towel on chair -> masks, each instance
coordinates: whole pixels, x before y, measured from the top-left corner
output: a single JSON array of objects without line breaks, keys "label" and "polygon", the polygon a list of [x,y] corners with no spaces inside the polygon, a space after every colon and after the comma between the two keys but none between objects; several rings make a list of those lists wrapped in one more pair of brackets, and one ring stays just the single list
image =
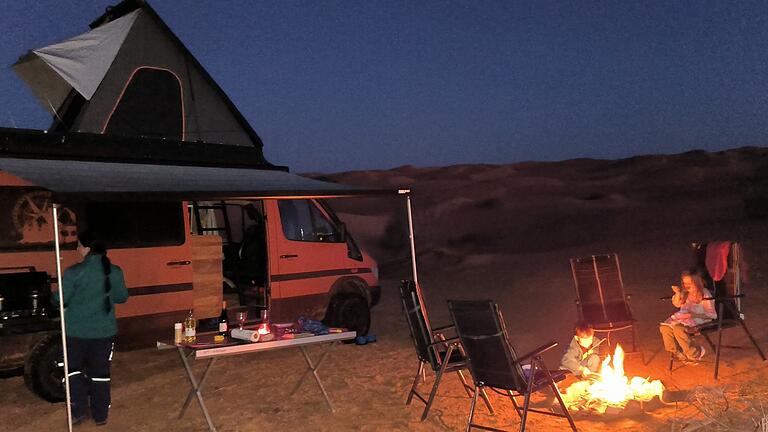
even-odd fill
[{"label": "towel on chair", "polygon": [[720,281],[724,276],[727,270],[727,261],[730,249],[731,242],[725,241],[717,241],[715,242],[709,242],[707,246],[705,264],[710,275],[714,281]]}]

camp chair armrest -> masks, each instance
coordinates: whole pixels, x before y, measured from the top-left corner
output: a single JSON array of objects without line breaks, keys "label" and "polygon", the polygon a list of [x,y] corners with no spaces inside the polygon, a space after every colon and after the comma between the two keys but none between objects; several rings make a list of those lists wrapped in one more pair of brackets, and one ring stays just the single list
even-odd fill
[{"label": "camp chair armrest", "polygon": [[552,341],[539,347],[524,355],[517,358],[518,363],[522,362],[522,361],[532,357],[535,357],[557,346],[558,342]]},{"label": "camp chair armrest", "polygon": [[704,300],[723,300],[741,298],[746,296],[743,294],[738,294],[736,295],[729,295],[714,297],[706,297],[702,299]]},{"label": "camp chair armrest", "polygon": [[438,340],[431,343],[427,346],[432,346],[442,344],[458,344],[459,337],[457,336],[458,337],[454,337],[442,340]]}]

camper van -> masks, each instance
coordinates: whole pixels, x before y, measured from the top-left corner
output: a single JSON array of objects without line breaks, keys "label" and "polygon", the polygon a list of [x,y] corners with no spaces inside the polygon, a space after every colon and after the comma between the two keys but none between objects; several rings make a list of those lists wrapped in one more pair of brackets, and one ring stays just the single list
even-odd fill
[{"label": "camper van", "polygon": [[[370,324],[369,308],[377,303],[380,295],[377,264],[357,244],[323,198],[329,192],[312,192],[304,186],[300,191],[267,191],[281,186],[249,186],[255,191],[231,195],[281,195],[258,199],[238,197],[211,201],[187,201],[149,198],[136,200],[134,195],[97,196],[92,192],[64,197],[57,208],[62,270],[80,261],[76,249],[77,231],[87,230],[97,233],[107,244],[112,261],[123,268],[130,295],[128,303],[116,306],[120,347],[136,347],[171,337],[173,325],[192,311],[198,320],[219,317],[225,287],[237,294],[234,307],[248,309],[254,319],[265,309],[271,322],[293,322],[301,315],[366,334]],[[0,370],[25,364],[26,381],[35,392],[50,401],[62,398],[61,371],[55,359],[60,355],[59,312],[51,309],[50,298],[57,280],[52,209],[59,186],[46,176],[62,176],[82,189],[86,170],[74,169],[68,174],[65,169],[81,162],[75,154],[70,160],[33,158],[4,158],[0,159],[0,219],[0,342],[3,352]],[[41,132],[0,129],[0,135],[6,138],[6,151],[13,152],[15,142],[46,147],[35,139],[69,142],[68,153],[82,141],[82,134],[55,135]],[[123,157],[122,169],[158,167],[162,173],[176,165],[128,164]],[[97,141],[104,154],[114,138],[104,135],[86,137]],[[102,153],[100,161],[113,172],[119,166]],[[24,161],[30,172],[4,165],[10,161]],[[35,163],[59,163],[62,169],[42,170]],[[93,187],[109,189],[109,179],[96,180]],[[154,153],[159,154],[168,143],[153,142]],[[293,176],[281,171],[266,171],[266,176]],[[312,182],[327,190],[335,185]],[[248,154],[254,150],[245,148],[240,151]],[[250,169],[264,176],[263,170]]]}]

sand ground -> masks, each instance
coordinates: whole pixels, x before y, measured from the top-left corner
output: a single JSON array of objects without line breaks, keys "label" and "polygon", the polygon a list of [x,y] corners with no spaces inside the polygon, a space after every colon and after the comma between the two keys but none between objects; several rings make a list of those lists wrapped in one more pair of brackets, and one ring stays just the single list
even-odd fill
[{"label": "sand ground", "polygon": [[[446,299],[490,298],[500,303],[513,343],[520,353],[553,339],[562,345],[544,357],[554,367],[577,317],[568,260],[572,257],[609,252],[619,253],[627,292],[632,294],[631,306],[637,318],[646,364],[637,356],[627,357],[627,374],[661,379],[668,388],[692,390],[697,396],[692,403],[681,403],[631,417],[579,417],[576,425],[583,431],[630,431],[755,430],[755,420],[764,417],[760,407],[768,404],[768,371],[739,329],[726,330],[726,342],[747,347],[723,352],[719,381],[712,378],[714,356],[709,354],[699,366],[685,366],[669,374],[656,325],[673,311],[671,304],[657,299],[667,293],[680,271],[692,264],[689,242],[731,238],[741,242],[750,265],[745,304],[747,323],[763,349],[768,347],[768,220],[746,218],[743,211],[744,181],[766,166],[766,152],[757,148],[710,154],[698,152],[674,156],[657,156],[618,161],[567,161],[562,163],[473,166],[421,169],[406,167],[390,171],[345,173],[330,177],[346,183],[413,186],[420,276],[432,322],[448,322]],[[337,411],[329,413],[313,381],[307,381],[294,398],[287,394],[305,365],[299,352],[294,350],[221,358],[203,391],[219,431],[422,431],[463,430],[470,405],[455,376],[446,377],[428,420],[419,422],[422,404],[404,405],[418,362],[396,297],[398,280],[411,276],[402,241],[380,236],[402,228],[400,201],[362,201],[338,206],[361,243],[382,262],[383,301],[373,311],[373,330],[379,342],[365,346],[339,345],[319,370]],[[189,387],[176,352],[145,350],[116,353],[113,369],[113,405],[108,426],[99,429],[88,423],[77,430],[154,431],[206,431],[205,421],[195,404],[182,420],[175,417]],[[8,431],[62,430],[67,426],[64,405],[42,402],[25,389],[21,376],[0,380],[0,429]],[[490,417],[479,407],[479,421],[515,431],[520,423],[508,400],[492,396],[496,414]],[[566,422],[533,414],[529,420],[529,431],[567,430]],[[433,374],[428,374],[423,389],[431,385]]]}]

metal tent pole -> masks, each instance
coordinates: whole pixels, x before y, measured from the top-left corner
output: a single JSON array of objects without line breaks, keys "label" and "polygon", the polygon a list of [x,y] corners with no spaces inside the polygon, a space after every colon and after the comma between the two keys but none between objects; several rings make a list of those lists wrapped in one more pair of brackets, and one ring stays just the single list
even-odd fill
[{"label": "metal tent pole", "polygon": [[70,388],[68,378],[69,371],[68,364],[65,321],[64,314],[64,303],[61,264],[61,258],[59,238],[58,213],[59,204],[53,204],[53,218],[55,251],[56,261],[57,278],[59,303],[59,309],[61,328],[62,347],[64,363],[64,378],[66,398],[68,429],[71,432],[73,427],[72,420],[71,403]]},{"label": "metal tent pole", "polygon": [[410,194],[410,190],[399,190],[398,193],[405,194],[406,198],[407,209],[408,225],[408,231],[410,246],[411,259],[413,278],[415,284],[418,288],[419,286],[416,259],[415,241],[414,236],[413,222],[411,201]]}]

